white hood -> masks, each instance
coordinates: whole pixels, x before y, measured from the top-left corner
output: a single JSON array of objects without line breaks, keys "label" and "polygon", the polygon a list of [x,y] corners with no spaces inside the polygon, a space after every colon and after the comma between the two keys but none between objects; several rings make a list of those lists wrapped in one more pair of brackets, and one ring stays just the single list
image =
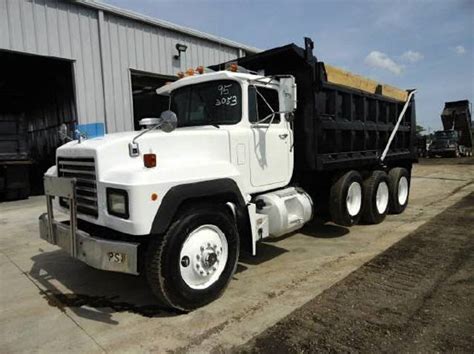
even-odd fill
[{"label": "white hood", "polygon": [[80,143],[73,141],[61,146],[57,151],[57,157],[95,157],[99,180],[109,179],[111,171],[116,175],[123,175],[122,171],[129,175],[131,171],[140,171],[147,170],[143,164],[143,154],[154,153],[157,157],[157,167],[162,171],[166,170],[179,169],[182,165],[199,167],[211,162],[221,161],[230,162],[229,141],[229,131],[211,126],[190,127],[179,128],[170,133],[166,133],[159,130],[150,131],[136,140],[139,145],[140,153],[139,157],[130,157],[128,145],[139,132],[132,132],[116,133],[88,140],[84,140]]}]

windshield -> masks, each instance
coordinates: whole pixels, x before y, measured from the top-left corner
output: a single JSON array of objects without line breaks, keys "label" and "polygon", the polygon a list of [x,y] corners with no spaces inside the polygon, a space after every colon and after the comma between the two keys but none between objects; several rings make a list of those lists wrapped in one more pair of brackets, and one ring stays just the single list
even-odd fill
[{"label": "windshield", "polygon": [[238,82],[231,80],[217,80],[183,87],[172,92],[171,97],[170,109],[176,113],[178,118],[178,127],[206,125],[237,124],[241,119],[242,112],[241,95],[241,88]]}]

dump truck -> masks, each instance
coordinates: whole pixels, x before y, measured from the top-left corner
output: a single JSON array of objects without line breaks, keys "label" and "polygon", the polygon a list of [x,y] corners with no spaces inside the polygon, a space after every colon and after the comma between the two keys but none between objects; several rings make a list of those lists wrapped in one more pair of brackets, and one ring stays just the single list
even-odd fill
[{"label": "dump truck", "polygon": [[[388,213],[401,214],[408,205],[412,165],[417,159],[414,91],[405,91],[355,75],[320,62],[313,54],[313,42],[307,37],[303,48],[293,44],[273,49],[210,68],[199,67],[177,75],[180,79],[158,89],[156,93],[170,97],[170,109],[155,117],[141,119],[142,131],[110,134],[92,139],[71,141],[57,149],[57,162],[44,176],[47,210],[39,219],[41,238],[64,249],[74,257],[95,268],[137,275],[144,274],[152,291],[158,300],[167,306],[185,312],[206,305],[221,295],[235,272],[240,252],[257,255],[259,242],[294,232],[318,216],[348,228],[356,223],[377,224],[382,222]],[[68,213],[70,219],[61,221],[53,215],[56,208]]]},{"label": "dump truck", "polygon": [[471,129],[471,119],[470,104],[468,100],[456,101],[446,102],[441,115],[441,118],[444,130],[435,132],[433,141],[430,146],[429,155],[431,157],[437,156],[452,157],[467,157],[472,156],[473,148],[473,139]]}]

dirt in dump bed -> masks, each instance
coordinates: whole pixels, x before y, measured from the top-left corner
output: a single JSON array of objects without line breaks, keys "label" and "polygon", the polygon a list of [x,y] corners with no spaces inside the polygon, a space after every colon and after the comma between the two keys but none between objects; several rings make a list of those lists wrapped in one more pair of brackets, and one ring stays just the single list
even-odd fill
[{"label": "dirt in dump bed", "polygon": [[474,193],[430,221],[335,285],[318,296],[242,347],[234,349],[238,352],[266,353],[295,352],[441,352],[474,352]]}]

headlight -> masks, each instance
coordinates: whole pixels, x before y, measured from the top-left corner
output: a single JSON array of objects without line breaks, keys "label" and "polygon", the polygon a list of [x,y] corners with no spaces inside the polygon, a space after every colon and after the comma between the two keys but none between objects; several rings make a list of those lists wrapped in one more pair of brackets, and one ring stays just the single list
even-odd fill
[{"label": "headlight", "polygon": [[107,205],[108,213],[112,215],[117,216],[121,218],[128,219],[129,217],[128,195],[127,191],[119,189],[111,188],[107,188]]}]

